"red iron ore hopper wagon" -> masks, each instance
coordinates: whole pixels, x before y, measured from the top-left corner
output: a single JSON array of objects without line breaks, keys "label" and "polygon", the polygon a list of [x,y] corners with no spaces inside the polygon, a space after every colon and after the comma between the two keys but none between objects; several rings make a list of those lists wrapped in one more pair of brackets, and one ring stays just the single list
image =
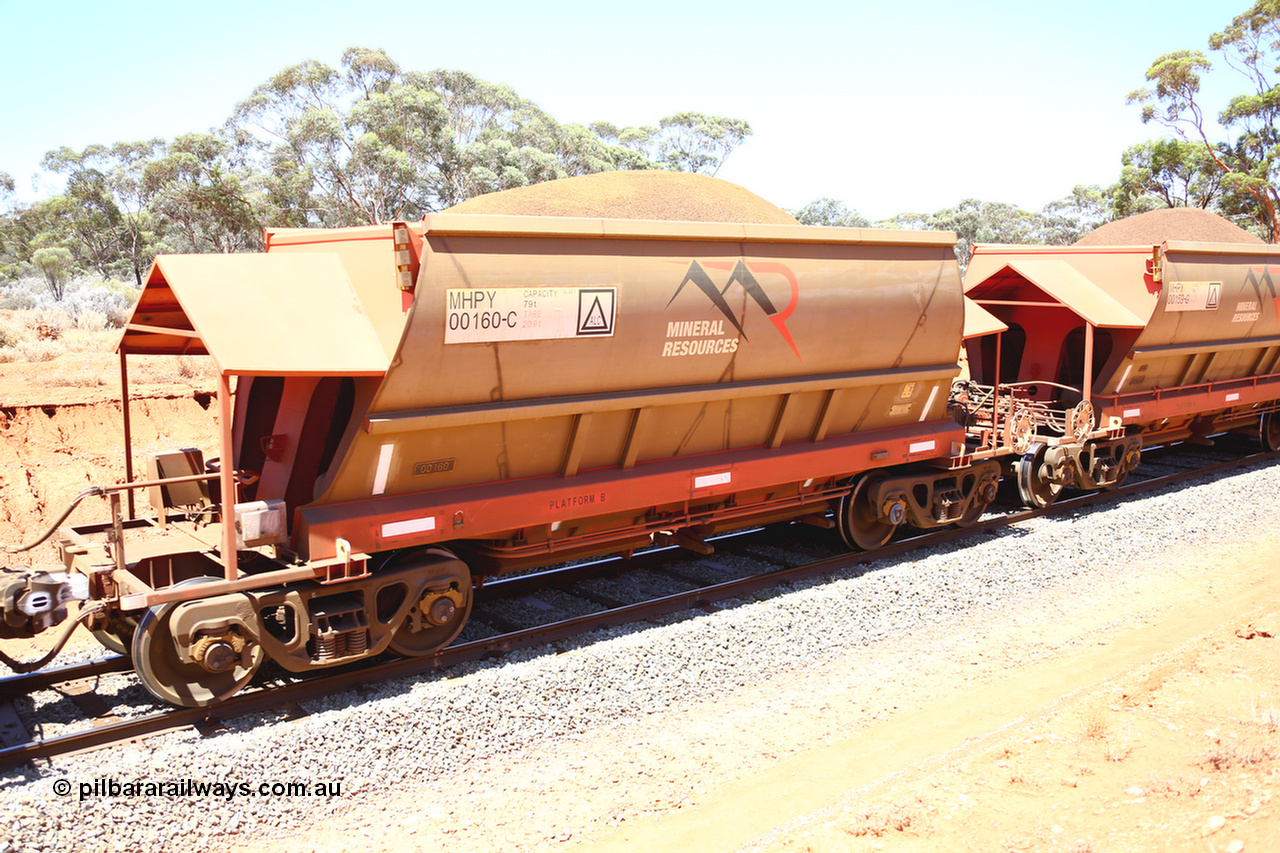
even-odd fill
[{"label": "red iron ore hopper wagon", "polygon": [[[850,546],[876,548],[902,523],[928,527],[976,519],[997,492],[999,447],[973,448],[947,409],[966,317],[952,234],[760,224],[447,214],[415,222],[330,230],[269,230],[266,253],[158,257],[120,342],[128,483],[86,490],[111,500],[112,522],[59,528],[54,535],[68,573],[5,572],[0,578],[4,636],[28,636],[66,619],[68,599],[85,600],[79,617],[106,645],[130,654],[143,685],[161,700],[186,707],[213,704],[241,690],[268,656],[291,672],[335,665],[382,653],[430,654],[456,638],[469,614],[474,578],[595,554],[626,553],[659,541],[707,551],[706,536],[736,527],[793,519],[838,529]],[[134,478],[128,430],[128,356],[207,354],[218,368],[219,446],[175,451],[145,459],[146,475]],[[1108,419],[1130,405],[1093,399]],[[136,512],[136,492],[145,491],[154,512]]]},{"label": "red iron ore hopper wagon", "polygon": [[1256,433],[1266,451],[1280,450],[1280,425],[1276,413],[1280,389],[1280,248],[1265,244],[1167,241],[1159,245],[1050,247],[977,245],[966,275],[966,295],[1000,320],[1007,330],[975,337],[967,344],[973,382],[959,384],[955,414],[967,427],[973,446],[1002,445],[1013,452],[1007,465],[1027,506],[1045,506],[1066,486],[1090,488],[1116,486],[1138,463],[1142,445],[1178,441],[1212,444],[1209,435],[1231,431]]}]

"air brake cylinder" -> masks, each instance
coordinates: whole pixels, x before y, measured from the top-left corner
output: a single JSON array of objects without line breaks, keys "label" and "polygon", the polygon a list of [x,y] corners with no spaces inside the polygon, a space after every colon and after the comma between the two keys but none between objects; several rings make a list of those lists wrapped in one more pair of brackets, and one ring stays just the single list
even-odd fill
[{"label": "air brake cylinder", "polygon": [[0,605],[3,609],[3,621],[0,625],[0,637],[9,638],[30,637],[67,619],[67,602],[74,600],[88,599],[88,578],[82,575],[73,575],[63,572],[21,572],[0,568]]}]

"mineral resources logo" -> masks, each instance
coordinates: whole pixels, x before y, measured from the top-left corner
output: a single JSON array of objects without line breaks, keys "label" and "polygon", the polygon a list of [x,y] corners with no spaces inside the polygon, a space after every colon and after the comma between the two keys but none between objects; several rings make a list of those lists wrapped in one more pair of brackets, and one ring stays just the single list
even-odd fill
[{"label": "mineral resources logo", "polygon": [[[723,320],[668,322],[662,357],[735,353],[741,341],[748,341],[748,336],[724,296],[734,284],[738,284],[771,321],[798,359],[802,359],[786,324],[797,305],[799,292],[797,279],[791,269],[781,263],[756,261],[751,262],[707,261],[700,263],[694,259],[668,303],[668,309],[688,284],[693,283],[723,316]],[[757,275],[780,275],[787,281],[790,289],[790,300],[784,309],[778,310],[757,279]],[[730,272],[724,287],[719,288],[708,271]],[[736,332],[736,336],[726,330],[726,321]]]},{"label": "mineral resources logo", "polygon": [[1280,322],[1280,296],[1277,292],[1275,280],[1272,274],[1273,268],[1280,274],[1280,267],[1263,266],[1260,273],[1251,266],[1246,273],[1245,284],[1253,289],[1260,302],[1268,301],[1268,295],[1274,307],[1277,322]]}]

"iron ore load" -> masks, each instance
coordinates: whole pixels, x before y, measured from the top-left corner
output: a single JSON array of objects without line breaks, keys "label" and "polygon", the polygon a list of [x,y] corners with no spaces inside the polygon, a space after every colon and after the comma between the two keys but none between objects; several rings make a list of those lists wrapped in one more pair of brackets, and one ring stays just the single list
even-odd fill
[{"label": "iron ore load", "polygon": [[[710,554],[709,536],[731,529],[790,520],[836,530],[850,548],[874,550],[901,528],[972,524],[995,498],[1003,476],[1031,506],[1045,506],[1067,485],[1091,488],[1120,484],[1151,441],[1199,440],[1226,429],[1258,431],[1267,449],[1280,447],[1274,412],[1280,393],[1280,330],[1270,248],[1172,243],[1121,249],[978,247],[963,290],[950,233],[805,227],[740,188],[700,176],[630,173],[574,179],[498,194],[422,220],[333,230],[269,229],[264,253],[158,257],[120,342],[126,482],[83,491],[110,501],[111,522],[50,528],[67,572],[0,571],[1,637],[27,637],[64,623],[47,661],[81,622],[105,645],[130,656],[143,686],[175,706],[209,706],[241,690],[268,657],[293,673],[344,664],[389,651],[406,656],[433,654],[458,637],[485,576],[668,543]],[[128,362],[135,355],[208,354],[217,368],[219,444],[152,455],[135,478],[128,418]],[[972,375],[958,380],[963,344]],[[138,512],[139,491],[153,510]]]}]

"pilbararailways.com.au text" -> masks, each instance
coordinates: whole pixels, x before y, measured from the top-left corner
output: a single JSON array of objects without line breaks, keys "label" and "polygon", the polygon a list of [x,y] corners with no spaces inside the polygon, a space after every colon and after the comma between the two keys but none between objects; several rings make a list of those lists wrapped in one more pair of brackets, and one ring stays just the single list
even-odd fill
[{"label": "pilbararailways.com.au text", "polygon": [[56,780],[53,787],[57,796],[67,796],[77,792],[79,801],[100,798],[220,798],[229,802],[238,797],[335,797],[342,795],[342,780],[270,782],[213,782],[191,779],[163,780],[159,781],[133,780],[122,781],[108,777],[74,783],[66,779]]}]

